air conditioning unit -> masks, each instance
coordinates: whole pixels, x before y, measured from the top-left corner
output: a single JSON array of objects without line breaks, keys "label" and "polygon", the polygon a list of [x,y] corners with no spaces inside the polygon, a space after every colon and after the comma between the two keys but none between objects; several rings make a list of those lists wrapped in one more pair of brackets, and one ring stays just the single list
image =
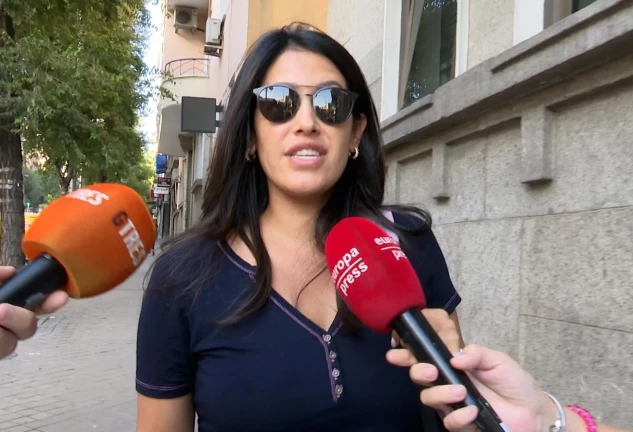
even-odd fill
[{"label": "air conditioning unit", "polygon": [[176,30],[180,29],[194,31],[196,30],[198,22],[197,10],[195,8],[181,7],[175,7],[173,15],[174,21],[174,26]]},{"label": "air conditioning unit", "polygon": [[208,17],[206,24],[205,39],[204,52],[208,55],[216,57],[220,57],[220,52],[223,47],[223,34],[224,20],[222,19]]},{"label": "air conditioning unit", "polygon": [[205,44],[216,47],[220,47],[222,43],[222,21],[223,20],[209,17],[206,23],[206,27]]}]

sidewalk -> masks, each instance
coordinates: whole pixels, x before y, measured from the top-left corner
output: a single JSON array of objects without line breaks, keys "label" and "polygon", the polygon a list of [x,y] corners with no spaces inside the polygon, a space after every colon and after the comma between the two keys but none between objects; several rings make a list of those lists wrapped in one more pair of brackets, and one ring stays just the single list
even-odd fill
[{"label": "sidewalk", "polygon": [[134,432],[136,425],[135,359],[136,330],[142,295],[142,281],[154,257],[150,256],[138,271],[117,289],[96,298],[75,300],[57,314],[41,318],[36,336],[18,347],[17,356],[0,361],[0,431],[5,432]]}]

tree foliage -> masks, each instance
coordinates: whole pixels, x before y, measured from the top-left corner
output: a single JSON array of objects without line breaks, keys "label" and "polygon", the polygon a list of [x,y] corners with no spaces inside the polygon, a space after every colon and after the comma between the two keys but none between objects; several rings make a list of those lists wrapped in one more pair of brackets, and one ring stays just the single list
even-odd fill
[{"label": "tree foliage", "polygon": [[57,198],[61,196],[61,190],[57,173],[40,167],[25,167],[23,168],[24,178],[24,196],[28,209],[36,212]]},{"label": "tree foliage", "polygon": [[142,160],[129,171],[124,183],[128,186],[135,190],[142,196],[146,203],[148,203],[150,199],[150,190],[153,184],[154,174],[155,170],[154,161],[151,154],[146,153]]},{"label": "tree foliage", "polygon": [[103,2],[84,0],[0,0],[0,4],[11,17],[15,28],[15,39],[6,39],[5,47],[0,50],[0,67],[9,78],[0,82],[0,91],[13,97],[0,99],[0,103],[13,114],[16,129],[22,137],[25,154],[44,156],[47,169],[57,172],[64,192],[72,179],[81,176],[84,184],[107,181],[122,182],[143,162],[145,140],[139,131],[139,118],[155,90],[151,85],[154,71],[149,70],[143,62],[142,53],[149,29],[149,17],[144,0],[110,0]]}]

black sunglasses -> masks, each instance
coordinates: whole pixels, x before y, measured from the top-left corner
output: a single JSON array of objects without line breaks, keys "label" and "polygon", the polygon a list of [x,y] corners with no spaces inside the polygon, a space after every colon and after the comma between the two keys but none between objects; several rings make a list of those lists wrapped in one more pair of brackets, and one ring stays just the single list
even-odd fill
[{"label": "black sunglasses", "polygon": [[[257,105],[263,117],[273,123],[283,123],[292,119],[298,111],[301,103],[301,95],[289,85],[278,84],[255,88],[253,92],[257,98]],[[335,125],[345,123],[352,113],[355,102],[359,94],[349,90],[333,86],[321,87],[311,95],[313,108],[317,117],[326,124]]]}]

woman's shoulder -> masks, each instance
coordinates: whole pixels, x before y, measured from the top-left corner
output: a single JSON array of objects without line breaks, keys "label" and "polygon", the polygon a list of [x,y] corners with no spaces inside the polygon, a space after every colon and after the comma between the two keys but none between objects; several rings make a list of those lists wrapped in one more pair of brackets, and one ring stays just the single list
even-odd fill
[{"label": "woman's shoulder", "polygon": [[233,304],[238,302],[245,290],[249,290],[252,286],[250,275],[234,264],[226,251],[226,247],[221,241],[196,238],[187,238],[168,245],[152,265],[146,281],[143,302],[144,318],[149,320],[180,314],[187,317],[187,322],[193,322],[220,319]]},{"label": "woman's shoulder", "polygon": [[150,285],[154,285],[158,283],[171,284],[179,282],[183,282],[190,277],[197,274],[204,266],[210,256],[212,256],[217,249],[217,242],[194,236],[172,241],[167,241],[155,260],[152,264],[150,272],[151,276],[150,281]]},{"label": "woman's shoulder", "polygon": [[401,244],[420,279],[425,293],[428,307],[445,309],[448,313],[452,313],[461,300],[452,282],[444,256],[443,252],[431,228],[431,217],[425,211],[415,208],[405,208],[393,209],[393,220],[401,237]]},{"label": "woman's shoulder", "polygon": [[439,245],[431,228],[431,218],[429,214],[419,208],[406,206],[393,206],[387,210],[391,212],[390,217],[396,229],[399,240],[402,248],[415,257],[421,258],[425,261],[432,259],[437,259],[436,255],[441,252]]},{"label": "woman's shoulder", "polygon": [[426,232],[431,230],[432,220],[430,214],[420,208],[409,206],[389,206],[384,208],[383,212],[394,223],[396,227],[407,232],[421,233]]},{"label": "woman's shoulder", "polygon": [[182,294],[190,294],[194,297],[201,293],[219,300],[218,296],[226,296],[235,290],[223,289],[229,286],[234,286],[238,283],[245,286],[250,279],[251,274],[233,258],[227,250],[227,244],[219,240],[208,239],[200,237],[189,237],[180,239],[168,244],[156,259],[148,273],[149,278],[147,284],[146,292],[155,291]]}]

